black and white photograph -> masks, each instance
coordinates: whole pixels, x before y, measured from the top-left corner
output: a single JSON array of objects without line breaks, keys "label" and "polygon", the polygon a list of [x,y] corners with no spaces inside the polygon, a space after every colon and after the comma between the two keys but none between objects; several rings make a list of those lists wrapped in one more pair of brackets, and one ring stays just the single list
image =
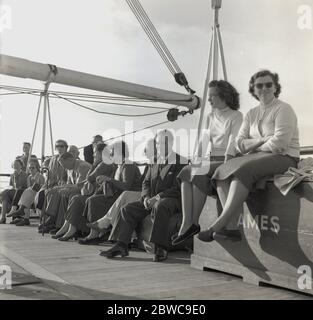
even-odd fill
[{"label": "black and white photograph", "polygon": [[68,305],[68,312],[97,312],[96,318],[161,318],[169,316],[208,318],[212,311],[208,301],[225,300],[312,300],[313,238],[313,0],[39,0],[0,0],[0,304],[10,301],[10,310],[22,300],[53,301],[57,304],[76,300],[97,301],[94,305]]}]

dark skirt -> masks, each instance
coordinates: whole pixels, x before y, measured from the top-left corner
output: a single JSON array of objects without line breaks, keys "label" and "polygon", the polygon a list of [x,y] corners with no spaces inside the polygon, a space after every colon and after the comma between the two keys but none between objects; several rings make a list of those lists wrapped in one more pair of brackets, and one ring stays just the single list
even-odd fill
[{"label": "dark skirt", "polygon": [[210,167],[209,172],[202,174],[193,174],[192,169],[194,168],[198,168],[198,166],[192,165],[185,166],[181,171],[177,177],[177,178],[180,183],[184,182],[188,182],[191,183],[201,190],[204,194],[211,195],[215,194],[215,191],[211,182],[211,178],[213,174],[218,167],[223,164],[224,160],[224,157],[220,157],[220,161],[218,158],[213,158],[215,159],[210,162]]},{"label": "dark skirt", "polygon": [[235,177],[241,181],[250,191],[254,189],[255,185],[259,180],[268,176],[272,176],[276,174],[281,174],[288,170],[289,167],[297,167],[297,159],[287,155],[276,154],[264,152],[259,152],[234,158],[230,160],[218,167],[212,177],[213,184],[217,180],[223,180],[227,179],[231,177]]},{"label": "dark skirt", "polygon": [[71,197],[67,210],[65,214],[65,220],[67,221],[74,226],[80,231],[84,233],[88,233],[89,229],[86,224],[88,222],[86,218],[83,215],[86,203],[88,196],[78,195]]}]

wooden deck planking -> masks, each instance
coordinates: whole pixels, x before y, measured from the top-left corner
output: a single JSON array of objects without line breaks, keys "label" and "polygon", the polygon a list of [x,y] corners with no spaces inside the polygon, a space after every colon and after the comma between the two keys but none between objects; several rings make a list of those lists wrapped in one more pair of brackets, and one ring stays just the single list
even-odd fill
[{"label": "wooden deck planking", "polygon": [[131,251],[130,256],[123,259],[110,260],[98,255],[99,250],[105,250],[111,246],[81,246],[74,242],[64,243],[51,239],[49,235],[42,237],[34,227],[19,227],[8,225],[0,225],[0,245],[15,254],[14,259],[19,256],[22,261],[28,261],[31,268],[46,271],[48,275],[54,275],[56,279],[62,279],[64,283],[60,281],[48,281],[44,279],[36,291],[34,286],[21,286],[9,293],[1,294],[0,299],[8,298],[13,299],[74,299],[190,299],[312,299],[309,297],[293,292],[277,288],[259,287],[243,283],[241,279],[225,274],[214,272],[207,272],[191,269],[189,261],[189,254],[182,252],[176,252],[170,253],[168,261],[161,263],[152,263],[152,256],[140,251]]}]

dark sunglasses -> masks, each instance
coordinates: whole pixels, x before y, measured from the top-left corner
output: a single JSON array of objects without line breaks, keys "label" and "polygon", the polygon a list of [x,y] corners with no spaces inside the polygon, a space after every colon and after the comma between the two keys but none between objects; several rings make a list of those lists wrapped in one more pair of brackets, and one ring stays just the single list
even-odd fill
[{"label": "dark sunglasses", "polygon": [[63,145],[56,145],[55,148],[65,148],[67,146]]},{"label": "dark sunglasses", "polygon": [[29,167],[29,169],[36,169],[36,167]]},{"label": "dark sunglasses", "polygon": [[258,83],[254,85],[257,89],[263,89],[264,85],[267,89],[268,87],[268,89],[273,87],[273,82],[268,82],[266,83]]}]

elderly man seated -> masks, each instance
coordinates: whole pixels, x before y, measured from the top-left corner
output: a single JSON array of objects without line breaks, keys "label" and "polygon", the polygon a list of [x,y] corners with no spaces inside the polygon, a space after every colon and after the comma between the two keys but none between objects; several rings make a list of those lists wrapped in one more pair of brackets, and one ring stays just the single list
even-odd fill
[{"label": "elderly man seated", "polygon": [[151,165],[145,177],[142,187],[141,200],[123,206],[111,234],[111,239],[118,242],[109,250],[100,252],[100,255],[110,258],[117,256],[123,257],[128,255],[128,246],[131,240],[132,234],[139,223],[150,214],[153,224],[149,241],[155,244],[155,249],[153,261],[157,262],[162,261],[167,259],[169,231],[169,222],[172,215],[181,211],[181,196],[179,184],[176,178],[179,173],[187,162],[187,158],[186,160],[172,150],[174,139],[172,133],[164,129],[156,135],[156,147],[158,155],[158,160],[156,164]]}]

